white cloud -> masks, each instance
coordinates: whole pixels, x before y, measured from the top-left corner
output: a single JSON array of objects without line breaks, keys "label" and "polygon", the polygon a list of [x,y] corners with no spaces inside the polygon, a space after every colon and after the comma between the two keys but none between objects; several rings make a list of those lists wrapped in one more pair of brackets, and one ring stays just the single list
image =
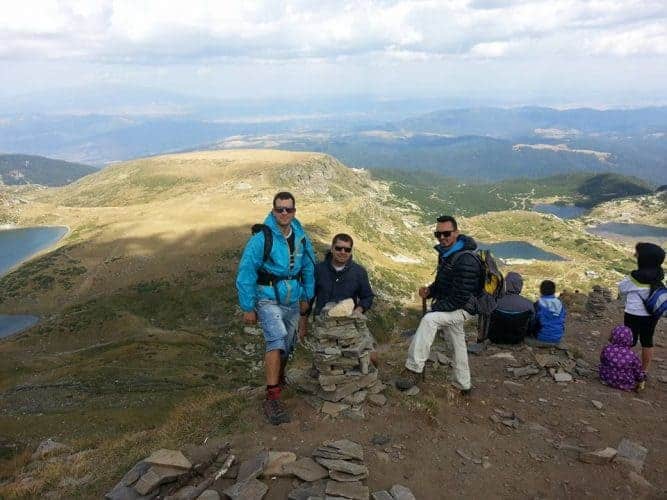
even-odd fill
[{"label": "white cloud", "polygon": [[351,1],[225,1],[107,0],[92,2],[85,0],[0,0],[0,58],[7,59],[41,58],[48,59],[72,59],[118,63],[153,64],[247,58],[260,60],[346,57],[370,54],[392,58],[414,57],[519,57],[531,54],[581,54],[582,48],[592,55],[631,56],[646,54],[664,54],[667,3],[661,0],[557,0],[502,2],[497,0]]}]

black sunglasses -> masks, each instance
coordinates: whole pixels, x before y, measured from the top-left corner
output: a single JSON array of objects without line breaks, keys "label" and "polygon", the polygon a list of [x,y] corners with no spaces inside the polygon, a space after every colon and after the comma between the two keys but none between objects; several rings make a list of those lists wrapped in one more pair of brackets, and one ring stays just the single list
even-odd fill
[{"label": "black sunglasses", "polygon": [[352,247],[338,246],[334,246],[334,249],[337,251],[343,251],[346,253],[351,253],[352,249]]},{"label": "black sunglasses", "polygon": [[290,213],[288,214],[294,213],[296,209],[295,208],[287,207],[274,207],[273,210],[277,213]]},{"label": "black sunglasses", "polygon": [[434,233],[433,233],[436,239],[438,239],[441,237],[448,237],[452,235],[454,231],[434,231]]}]

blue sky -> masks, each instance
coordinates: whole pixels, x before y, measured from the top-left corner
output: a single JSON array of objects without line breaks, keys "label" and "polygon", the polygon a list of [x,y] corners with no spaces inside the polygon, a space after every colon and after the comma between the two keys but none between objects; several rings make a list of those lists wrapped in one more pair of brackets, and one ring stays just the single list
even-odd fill
[{"label": "blue sky", "polygon": [[476,0],[430,1],[246,1],[80,0],[0,0],[0,61],[4,75],[0,82],[0,95],[9,96],[60,87],[112,84],[152,87],[188,94],[221,98],[328,96],[363,94],[381,98],[418,97],[463,97],[511,103],[541,103],[565,106],[667,104],[667,4],[664,0],[524,1]]}]

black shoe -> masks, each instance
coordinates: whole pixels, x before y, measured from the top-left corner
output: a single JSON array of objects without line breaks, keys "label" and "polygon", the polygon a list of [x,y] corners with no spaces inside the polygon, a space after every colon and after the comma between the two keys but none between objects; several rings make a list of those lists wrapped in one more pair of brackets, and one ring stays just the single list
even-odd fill
[{"label": "black shoe", "polygon": [[461,396],[466,397],[470,396],[472,392],[472,388],[467,388],[469,389],[461,389],[460,392]]},{"label": "black shoe", "polygon": [[272,400],[266,399],[263,403],[263,407],[265,415],[268,421],[273,425],[278,425],[290,422],[290,418],[289,414],[283,404],[281,400]]},{"label": "black shoe", "polygon": [[401,375],[396,379],[395,384],[396,388],[402,391],[406,391],[424,381],[424,372],[420,373],[414,372],[406,368],[401,372]]}]

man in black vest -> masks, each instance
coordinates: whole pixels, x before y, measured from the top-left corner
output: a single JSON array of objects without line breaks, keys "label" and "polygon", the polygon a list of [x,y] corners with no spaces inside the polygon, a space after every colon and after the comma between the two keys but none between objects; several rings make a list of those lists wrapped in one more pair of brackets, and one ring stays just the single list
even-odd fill
[{"label": "man in black vest", "polygon": [[438,329],[443,327],[450,336],[454,349],[454,360],[453,375],[454,383],[464,396],[471,392],[471,382],[464,328],[464,323],[476,314],[476,297],[480,294],[482,285],[482,265],[478,258],[471,252],[477,248],[476,242],[470,237],[460,234],[456,220],[451,216],[442,216],[437,219],[436,229],[434,235],[439,243],[434,247],[439,256],[435,281],[430,286],[419,288],[419,297],[432,299],[431,312],[424,314],[410,345],[405,365],[404,376],[397,381],[397,387],[402,390],[408,389],[423,379],[423,371]]}]

